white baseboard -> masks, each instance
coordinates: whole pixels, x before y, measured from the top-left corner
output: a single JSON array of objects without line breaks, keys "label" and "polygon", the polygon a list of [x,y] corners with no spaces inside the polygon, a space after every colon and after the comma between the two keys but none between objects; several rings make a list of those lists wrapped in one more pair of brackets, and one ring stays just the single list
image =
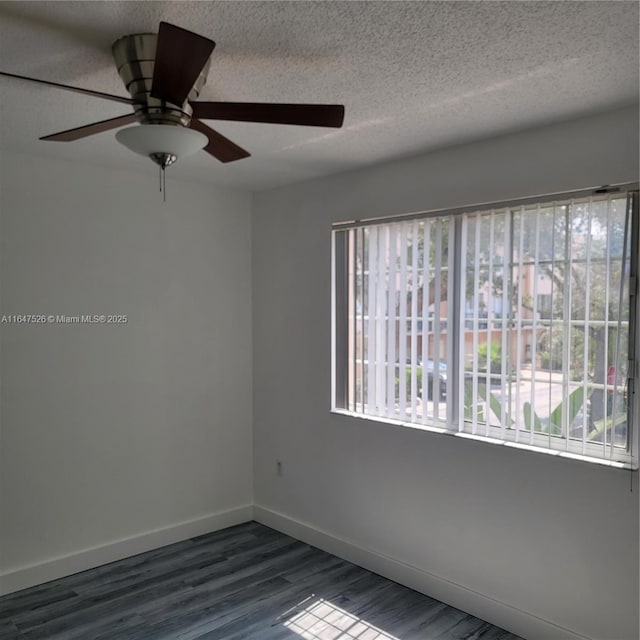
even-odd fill
[{"label": "white baseboard", "polygon": [[68,555],[51,559],[40,563],[19,568],[0,575],[0,595],[20,590],[128,557],[193,537],[253,520],[253,506],[247,505],[233,509],[208,515],[203,517],[147,532]]},{"label": "white baseboard", "polygon": [[362,546],[270,509],[254,505],[254,517],[256,521],[330,553],[464,611],[530,640],[595,640],[590,638],[470,589],[447,579]]}]

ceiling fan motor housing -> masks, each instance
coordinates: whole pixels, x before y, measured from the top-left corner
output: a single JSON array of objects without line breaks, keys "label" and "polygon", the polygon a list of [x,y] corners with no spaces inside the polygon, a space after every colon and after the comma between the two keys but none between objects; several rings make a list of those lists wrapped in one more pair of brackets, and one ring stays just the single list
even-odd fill
[{"label": "ceiling fan motor housing", "polygon": [[187,98],[183,104],[176,105],[164,100],[152,97],[151,93],[156,53],[157,35],[152,33],[127,35],[113,43],[112,50],[118,72],[133,100],[135,115],[141,124],[164,124],[188,127],[193,113],[189,102],[197,99],[206,80],[210,63],[210,58],[204,65]]}]

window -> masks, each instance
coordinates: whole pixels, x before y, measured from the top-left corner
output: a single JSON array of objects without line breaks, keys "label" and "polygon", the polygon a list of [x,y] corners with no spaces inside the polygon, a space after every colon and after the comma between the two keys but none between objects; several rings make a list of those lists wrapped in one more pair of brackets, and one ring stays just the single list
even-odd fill
[{"label": "window", "polygon": [[637,366],[636,352],[638,192],[614,190],[483,208],[334,226],[334,410],[429,428],[627,466],[637,461],[637,436],[631,429],[638,408],[633,406],[633,379]]}]

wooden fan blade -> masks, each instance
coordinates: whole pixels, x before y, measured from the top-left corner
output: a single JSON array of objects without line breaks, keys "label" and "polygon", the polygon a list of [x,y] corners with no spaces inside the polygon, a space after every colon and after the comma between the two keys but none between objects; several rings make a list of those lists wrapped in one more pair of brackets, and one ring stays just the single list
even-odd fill
[{"label": "wooden fan blade", "polygon": [[176,105],[182,105],[187,98],[197,79],[215,47],[215,42],[169,23],[161,22],[158,34],[151,93],[152,97],[170,102]]},{"label": "wooden fan blade", "polygon": [[208,145],[203,149],[205,151],[224,163],[226,163],[242,159],[250,156],[250,153],[240,147],[219,133],[198,120],[192,119],[190,125],[191,128],[204,134],[208,137],[209,141]]},{"label": "wooden fan blade", "polygon": [[67,142],[76,140],[122,126],[136,121],[135,114],[130,114],[110,119],[105,120],[80,127],[64,131],[40,138],[40,140],[49,141],[54,141]]},{"label": "wooden fan blade", "polygon": [[57,88],[109,100],[126,104],[132,104],[131,98],[118,96],[101,92],[91,90],[62,84],[58,83],[11,73],[0,71],[1,76],[9,77],[50,86]]},{"label": "wooden fan blade", "polygon": [[341,128],[344,118],[344,105],[284,104],[264,103],[205,102],[204,102],[191,103],[194,117],[205,119],[253,122],[330,127]]}]

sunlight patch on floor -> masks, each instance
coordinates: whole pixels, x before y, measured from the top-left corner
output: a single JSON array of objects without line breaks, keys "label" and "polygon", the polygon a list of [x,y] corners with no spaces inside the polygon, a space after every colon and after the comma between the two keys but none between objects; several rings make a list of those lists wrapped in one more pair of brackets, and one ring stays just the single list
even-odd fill
[{"label": "sunlight patch on floor", "polygon": [[324,599],[320,598],[285,622],[283,625],[307,640],[347,640],[351,639],[366,640],[400,640],[396,637],[391,635]]}]

